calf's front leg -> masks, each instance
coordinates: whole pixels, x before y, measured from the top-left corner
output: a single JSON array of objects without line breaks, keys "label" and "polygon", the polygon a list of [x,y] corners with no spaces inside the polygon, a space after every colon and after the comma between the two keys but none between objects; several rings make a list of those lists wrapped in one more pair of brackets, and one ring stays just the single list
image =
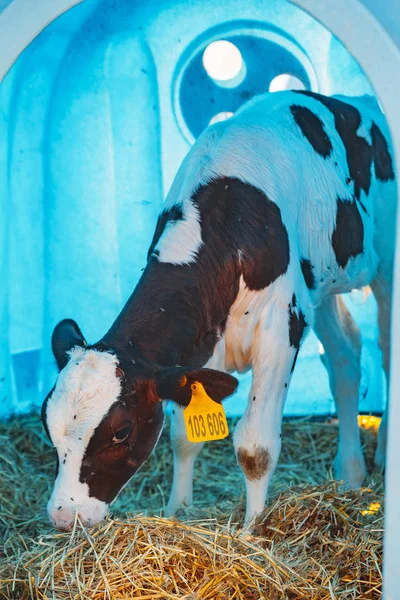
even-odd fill
[{"label": "calf's front leg", "polygon": [[174,460],[173,481],[170,497],[166,509],[166,516],[171,517],[181,506],[190,506],[192,503],[193,489],[193,474],[195,461],[204,444],[202,443],[193,443],[188,441],[186,431],[183,415],[183,409],[179,407],[173,407],[171,415],[171,432],[170,434]]},{"label": "calf's front leg", "polygon": [[246,490],[246,510],[244,526],[250,528],[256,517],[264,510],[268,487],[276,467],[281,449],[281,433],[283,409],[292,373],[306,325],[303,315],[292,306],[292,326],[297,328],[289,335],[288,316],[285,311],[274,315],[273,325],[269,322],[265,329],[260,325],[258,339],[255,343],[253,355],[253,381],[246,410],[239,422],[234,433],[234,445],[238,462],[243,472]]}]

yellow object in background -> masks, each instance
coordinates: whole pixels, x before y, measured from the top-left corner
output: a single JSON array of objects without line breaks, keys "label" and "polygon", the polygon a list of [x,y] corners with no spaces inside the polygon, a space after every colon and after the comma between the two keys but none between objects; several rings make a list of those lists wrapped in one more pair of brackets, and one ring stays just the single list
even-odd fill
[{"label": "yellow object in background", "polygon": [[365,429],[372,429],[376,431],[378,431],[381,420],[381,418],[379,417],[374,416],[370,415],[359,415],[358,418],[358,424],[359,426],[364,428]]},{"label": "yellow object in background", "polygon": [[380,502],[373,502],[375,503],[370,503],[369,509],[363,510],[362,509],[361,513],[363,516],[368,515],[375,514],[379,509],[381,505]]},{"label": "yellow object in background", "polygon": [[196,382],[191,385],[192,395],[189,405],[184,410],[184,418],[188,440],[192,442],[201,442],[222,439],[228,436],[229,432],[226,417],[223,406],[210,398],[201,383]]}]

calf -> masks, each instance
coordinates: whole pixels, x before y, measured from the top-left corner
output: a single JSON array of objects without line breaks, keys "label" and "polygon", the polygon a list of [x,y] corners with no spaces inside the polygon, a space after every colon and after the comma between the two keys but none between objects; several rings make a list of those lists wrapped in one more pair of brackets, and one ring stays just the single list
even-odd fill
[{"label": "calf", "polygon": [[[200,382],[217,403],[235,391],[237,382],[228,372],[253,370],[253,381],[247,407],[234,432],[234,448],[246,483],[246,525],[263,510],[269,484],[280,454],[282,413],[295,363],[307,329],[312,327],[325,348],[324,359],[339,418],[339,445],[336,463],[336,476],[352,487],[361,486],[366,472],[357,422],[360,375],[360,334],[339,294],[370,284],[378,303],[380,336],[385,372],[389,370],[390,316],[396,199],[395,180],[386,122],[374,99],[327,97],[310,92],[284,92],[257,97],[228,121],[211,126],[200,137],[180,167],[157,223],[142,278],[112,327],[98,343],[88,346],[75,321],[63,320],[54,330],[51,344],[61,373],[43,405],[42,415],[45,428],[58,453],[58,472],[48,507],[49,518],[59,528],[69,528],[77,510],[84,524],[94,524],[104,517],[111,502],[148,457],[158,442],[164,419],[162,400],[172,400],[171,435],[174,458],[174,478],[166,513],[171,516],[179,506],[192,503],[193,465],[202,445],[187,441],[182,410],[190,401],[192,383]],[[380,467],[384,460],[386,428],[383,420],[375,461]]]}]

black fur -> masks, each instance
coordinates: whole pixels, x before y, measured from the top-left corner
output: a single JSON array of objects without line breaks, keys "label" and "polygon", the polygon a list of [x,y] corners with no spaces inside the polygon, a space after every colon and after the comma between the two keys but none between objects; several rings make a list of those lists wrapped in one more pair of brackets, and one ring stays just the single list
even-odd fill
[{"label": "black fur", "polygon": [[307,324],[303,313],[299,307],[296,311],[297,301],[294,293],[290,304],[288,309],[289,317],[289,340],[292,347],[296,349],[296,352],[291,370],[292,373],[294,370],[301,344]]},{"label": "black fur", "polygon": [[296,365],[297,360],[299,353],[300,349],[299,347],[296,351],[293,362],[291,369],[291,373],[293,373]]},{"label": "black fur", "polygon": [[[239,291],[240,275],[250,289],[259,290],[269,285],[286,272],[289,262],[289,246],[288,233],[282,222],[280,209],[258,189],[235,178],[218,178],[199,188],[194,194],[192,200],[199,210],[203,243],[195,263],[188,265],[175,265],[159,262],[150,250],[148,264],[135,291],[103,340],[112,347],[124,348],[147,361],[166,366],[180,365],[196,368],[203,366],[211,356],[219,337],[223,333],[229,311]],[[160,219],[151,247],[154,248],[162,233]],[[164,216],[164,228],[169,219]]]},{"label": "black fur", "polygon": [[[55,386],[53,387],[46,397],[42,405],[41,412],[41,420],[47,436],[50,442],[52,443],[50,432],[48,427],[47,416],[47,408],[49,400],[54,392]],[[57,477],[59,469],[59,461],[57,452],[55,452],[56,461],[55,474],[55,478]]]},{"label": "black fur", "polygon": [[332,246],[335,253],[336,259],[340,267],[345,268],[350,258],[358,255],[363,252],[364,231],[363,223],[357,205],[354,201],[345,201],[338,198],[337,203],[337,212],[335,229],[332,236]]},{"label": "black fur", "polygon": [[240,253],[239,268],[249,289],[258,290],[265,288],[286,272],[289,262],[289,243],[287,230],[283,224],[279,207],[267,198],[264,193],[252,185],[235,178],[226,177],[216,180],[200,188],[194,196],[193,201],[199,208],[201,216],[202,235],[205,246],[220,246],[222,260],[237,259],[238,254],[232,256],[233,249]]},{"label": "black fur", "polygon": [[238,380],[232,375],[211,369],[206,369],[190,370],[180,367],[173,367],[160,370],[156,378],[156,386],[161,398],[166,399],[171,399],[182,406],[187,406],[190,402],[192,394],[191,385],[196,382],[200,382],[203,385],[206,392],[214,401],[221,403],[223,399],[231,395],[236,391],[238,384]]},{"label": "black fur", "polygon": [[[123,486],[136,472],[148,458],[157,442],[164,421],[164,417],[161,403],[152,404],[146,400],[141,403],[139,412],[136,405],[125,402],[121,402],[114,404],[93,433],[86,450],[80,469],[79,481],[88,485],[89,496],[108,503],[112,501]],[[116,432],[127,425],[131,427],[131,433],[124,443],[113,444],[112,440]]]},{"label": "black fur", "polygon": [[310,110],[304,106],[292,105],[290,109],[296,122],[303,134],[305,136],[316,152],[324,158],[329,157],[332,151],[332,144],[324,128],[323,122]]},{"label": "black fur", "polygon": [[362,190],[368,195],[370,187],[371,179],[372,149],[367,140],[356,133],[361,123],[361,117],[359,111],[354,107],[340,100],[331,97],[327,97],[313,92],[303,90],[295,92],[311,97],[320,102],[331,111],[334,117],[335,127],[345,147],[350,176],[354,183],[354,193],[357,200],[360,200],[360,191]]},{"label": "black fur", "polygon": [[47,407],[49,400],[52,395],[53,391],[54,393],[55,386],[53,386],[52,390],[48,393],[42,405],[41,410],[41,420],[45,430],[47,437],[51,442],[51,438],[48,426],[47,419]]},{"label": "black fur", "polygon": [[371,129],[371,134],[373,153],[374,167],[376,178],[382,182],[386,182],[390,180],[394,180],[394,173],[391,155],[390,154],[388,144],[379,127],[373,122]]},{"label": "black fur", "polygon": [[290,345],[295,348],[299,349],[306,326],[307,326],[304,315],[299,307],[296,312],[297,302],[295,294],[293,294],[292,301],[289,305],[289,337]]},{"label": "black fur", "polygon": [[69,359],[67,353],[70,350],[75,346],[85,347],[86,343],[82,333],[79,328],[79,327],[75,321],[71,319],[63,319],[54,329],[52,336],[52,349],[58,365],[59,370],[65,367]]},{"label": "black fur", "polygon": [[300,264],[301,264],[301,268],[305,282],[308,288],[308,289],[312,290],[316,288],[316,282],[315,277],[313,271],[313,267],[309,259],[306,259],[302,258]]}]

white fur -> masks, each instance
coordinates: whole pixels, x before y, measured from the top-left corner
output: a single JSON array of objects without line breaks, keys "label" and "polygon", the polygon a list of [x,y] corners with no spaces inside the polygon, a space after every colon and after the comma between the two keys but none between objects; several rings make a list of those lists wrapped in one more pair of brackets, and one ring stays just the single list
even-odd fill
[{"label": "white fur", "polygon": [[[331,242],[336,223],[337,199],[352,201],[354,189],[352,182],[346,183],[349,176],[345,147],[335,127],[333,114],[321,103],[312,98],[290,92],[263,95],[248,103],[229,120],[214,125],[202,134],[180,168],[167,199],[168,206],[181,203],[184,207],[196,188],[215,177],[232,176],[257,187],[279,206],[290,244],[290,263],[287,272],[263,291],[250,291],[241,280],[239,294],[231,308],[225,332],[207,366],[231,372],[253,369],[253,381],[247,408],[235,431],[234,446],[250,454],[260,447],[267,449],[269,458],[267,472],[257,480],[246,477],[246,525],[263,510],[267,490],[279,456],[282,413],[290,381],[295,349],[289,345],[288,306],[294,293],[308,325],[314,327],[325,346],[325,360],[340,420],[339,450],[336,462],[337,474],[351,486],[361,485],[365,472],[357,422],[359,378],[359,347],[355,326],[341,304],[337,305],[334,295],[370,284],[378,301],[380,314],[381,348],[388,357],[390,326],[390,284],[393,261],[396,196],[395,182],[382,183],[376,180],[373,166],[369,196],[362,191],[360,199],[370,216],[359,208],[364,228],[364,252],[348,261],[345,269],[339,269]],[[174,453],[174,480],[167,510],[170,515],[181,505],[192,502],[192,482],[194,461],[203,445],[187,442],[181,411],[176,410],[172,417],[171,437]],[[316,153],[297,125],[289,109],[292,104],[305,106],[320,117],[333,147],[331,155],[326,159]],[[369,97],[341,99],[359,108],[362,120],[358,133],[371,143],[369,132],[374,121],[389,142],[390,138],[384,118],[376,102]],[[302,257],[311,259],[319,289],[309,292],[298,266]],[[386,432],[382,431],[376,462],[381,464]],[[388,370],[388,358],[384,367]]]},{"label": "white fur", "polygon": [[65,528],[73,522],[77,510],[83,523],[94,524],[104,517],[108,509],[107,504],[89,496],[87,485],[78,481],[83,458],[94,431],[119,397],[121,388],[120,380],[116,375],[117,358],[112,354],[76,347],[70,353],[70,360],[64,369],[60,372],[55,389],[47,404],[47,422],[51,439],[58,452],[59,471],[48,506],[49,517],[57,527]]},{"label": "white fur", "polygon": [[172,221],[168,222],[162,235],[156,246],[155,250],[159,252],[158,261],[168,263],[177,265],[188,264],[196,261],[197,254],[203,243],[201,235],[200,217],[198,209],[190,202],[183,204],[184,217],[182,220]]}]

